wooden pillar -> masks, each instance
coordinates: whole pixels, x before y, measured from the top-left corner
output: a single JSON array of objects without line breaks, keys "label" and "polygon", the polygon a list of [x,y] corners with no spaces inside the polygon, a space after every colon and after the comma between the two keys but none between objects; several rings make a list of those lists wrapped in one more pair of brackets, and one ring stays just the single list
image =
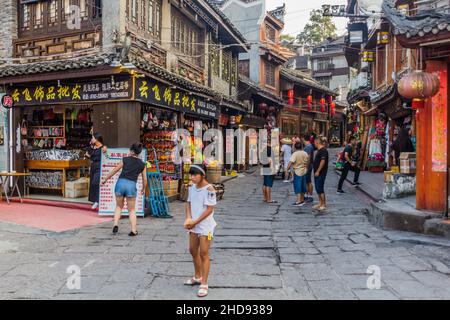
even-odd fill
[{"label": "wooden pillar", "polygon": [[425,109],[416,113],[417,139],[417,172],[416,205],[417,209],[430,210],[442,212],[446,211],[448,194],[447,185],[448,151],[448,125],[447,121],[448,113],[448,66],[446,61],[427,61],[426,72],[438,72],[440,78],[441,86],[440,90],[437,95],[430,99],[427,99]]}]

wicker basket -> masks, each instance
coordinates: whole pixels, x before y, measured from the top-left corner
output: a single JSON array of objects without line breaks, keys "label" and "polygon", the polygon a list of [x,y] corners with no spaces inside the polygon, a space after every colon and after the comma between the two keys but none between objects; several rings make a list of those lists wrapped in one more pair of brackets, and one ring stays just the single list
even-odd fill
[{"label": "wicker basket", "polygon": [[221,184],[222,170],[220,167],[208,167],[206,171],[206,178],[209,183],[214,184]]}]

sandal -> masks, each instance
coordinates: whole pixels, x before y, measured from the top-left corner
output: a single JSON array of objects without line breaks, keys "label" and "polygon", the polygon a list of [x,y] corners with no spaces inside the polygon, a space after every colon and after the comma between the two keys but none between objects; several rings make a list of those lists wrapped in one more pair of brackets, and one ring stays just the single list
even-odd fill
[{"label": "sandal", "polygon": [[202,279],[201,277],[197,279],[197,278],[194,277],[196,276],[193,277],[189,279],[184,282],[184,285],[194,286],[195,285],[200,285],[201,283],[201,279]]},{"label": "sandal", "polygon": [[314,205],[312,208],[317,210],[321,207],[320,204],[316,204],[318,205]]},{"label": "sandal", "polygon": [[271,200],[273,201],[268,202],[270,201],[267,201],[268,204],[274,204],[279,202],[275,200]]},{"label": "sandal", "polygon": [[138,235],[138,233],[136,230],[135,234],[132,230],[128,235],[131,237],[134,237]]},{"label": "sandal", "polygon": [[208,285],[200,285],[199,290],[197,294],[198,297],[206,297],[208,294]]}]

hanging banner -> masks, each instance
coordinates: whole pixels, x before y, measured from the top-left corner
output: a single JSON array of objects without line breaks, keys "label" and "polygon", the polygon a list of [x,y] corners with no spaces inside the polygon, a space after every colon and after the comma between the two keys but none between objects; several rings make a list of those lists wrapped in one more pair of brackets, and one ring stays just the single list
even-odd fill
[{"label": "hanging banner", "polygon": [[[104,186],[100,186],[99,215],[113,215],[116,207],[116,200],[114,190],[118,179],[120,175],[120,170],[115,176],[108,180]],[[130,150],[127,148],[112,148],[107,151],[106,155],[102,152],[101,167],[101,182],[103,177],[105,177],[122,161],[123,157],[126,157],[130,155]],[[143,186],[142,175],[139,175],[137,183],[136,213],[137,216],[144,216],[145,204],[145,198],[141,191]],[[143,150],[140,156],[141,160],[145,162],[147,161],[147,154],[146,150]],[[128,215],[128,210],[125,198],[125,205],[122,212],[122,215]]]},{"label": "hanging banner", "polygon": [[145,78],[136,80],[135,98],[145,103],[169,108],[189,114],[217,119],[220,117],[220,108],[217,104],[199,96],[159,83],[147,78]]},{"label": "hanging banner", "polygon": [[[447,172],[447,136],[448,132],[447,113],[447,107],[446,103],[447,99],[444,95],[446,95],[447,89],[446,85],[439,92],[437,95],[432,98],[432,128],[431,132],[432,136],[432,171],[437,172]],[[440,82],[443,84],[447,84],[447,71],[440,71]]]},{"label": "hanging banner", "polygon": [[132,99],[132,81],[129,76],[115,76],[102,79],[83,82],[65,81],[61,80],[59,84],[54,82],[45,84],[37,83],[31,86],[27,85],[19,86],[14,86],[9,88],[8,92],[12,99],[13,106],[30,106],[50,104],[69,103],[80,102],[78,103],[104,101],[122,101]]}]

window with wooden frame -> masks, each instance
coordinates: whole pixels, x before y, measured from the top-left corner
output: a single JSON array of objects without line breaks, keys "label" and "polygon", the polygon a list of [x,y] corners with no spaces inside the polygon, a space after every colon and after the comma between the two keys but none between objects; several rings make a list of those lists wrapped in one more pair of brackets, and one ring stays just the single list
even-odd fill
[{"label": "window with wooden frame", "polygon": [[49,3],[48,17],[48,21],[49,25],[56,25],[58,21],[59,10],[58,9],[58,0],[51,0]]},{"label": "window with wooden frame", "polygon": [[220,54],[219,45],[215,44],[217,43],[211,42],[209,48],[210,46],[210,59],[211,71],[214,76],[219,77],[220,75]]},{"label": "window with wooden frame", "polygon": [[149,34],[156,39],[161,40],[161,31],[162,27],[161,23],[162,7],[162,0],[127,0],[126,5],[126,17],[132,26],[139,30],[142,30]]},{"label": "window with wooden frame", "polygon": [[268,62],[266,62],[265,65],[265,83],[267,86],[276,87],[276,66]]},{"label": "window with wooden frame", "polygon": [[377,87],[385,83],[386,79],[386,51],[387,53],[386,47],[382,49],[378,49],[376,53],[376,87]]},{"label": "window with wooden frame", "polygon": [[171,31],[172,48],[173,48],[182,55],[181,58],[193,62],[198,66],[203,66],[204,56],[202,59],[202,54],[204,51],[204,46],[200,45],[203,40],[202,29],[185,16],[178,10],[172,6]]},{"label": "window with wooden frame", "polygon": [[231,61],[232,57],[231,52],[227,51],[224,50],[222,53],[222,79],[227,82],[230,82],[231,73],[230,75]]},{"label": "window with wooden frame", "polygon": [[231,84],[234,88],[235,87],[237,86],[238,72],[238,59],[237,55],[232,55],[231,66]]},{"label": "window with wooden frame", "polygon": [[274,43],[276,43],[276,32],[275,28],[271,26],[268,24],[266,24],[265,27],[265,31],[267,40],[269,40]]},{"label": "window with wooden frame", "polygon": [[250,60],[242,60],[238,61],[239,74],[245,76],[245,77],[249,77],[250,75]]}]

